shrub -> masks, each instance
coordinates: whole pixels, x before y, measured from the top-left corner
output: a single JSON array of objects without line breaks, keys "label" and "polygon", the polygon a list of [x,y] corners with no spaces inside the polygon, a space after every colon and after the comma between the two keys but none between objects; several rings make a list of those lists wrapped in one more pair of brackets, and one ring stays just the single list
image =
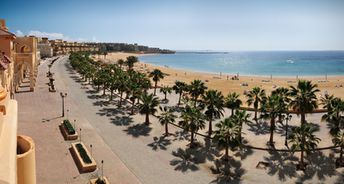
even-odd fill
[{"label": "shrub", "polygon": [[85,163],[89,164],[92,163],[92,162],[86,151],[82,145],[83,144],[78,143],[77,145],[76,143],[76,147],[80,155],[84,162]]},{"label": "shrub", "polygon": [[66,129],[67,129],[67,133],[70,135],[76,134],[75,133],[75,131],[73,127],[68,119],[67,119],[63,121],[63,124]]}]

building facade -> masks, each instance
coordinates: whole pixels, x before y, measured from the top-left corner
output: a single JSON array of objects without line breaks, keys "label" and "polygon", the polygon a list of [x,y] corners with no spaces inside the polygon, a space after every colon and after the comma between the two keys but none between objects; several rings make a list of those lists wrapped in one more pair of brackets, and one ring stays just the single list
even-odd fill
[{"label": "building facade", "polygon": [[34,38],[17,38],[13,33],[9,32],[6,26],[5,21],[0,19],[0,184],[36,184],[35,144],[31,138],[23,135],[17,135],[18,118],[18,109],[16,100],[12,99],[15,88],[15,84],[19,83],[18,78],[15,77],[21,69],[18,64],[27,62],[36,63],[38,53],[35,44]]},{"label": "building facade", "polygon": [[40,57],[43,58],[48,58],[53,56],[53,49],[50,42],[49,42],[48,38],[44,37],[43,38],[39,38],[38,41],[38,49],[40,52]]},{"label": "building facade", "polygon": [[99,51],[99,47],[97,45],[93,44],[84,43],[74,42],[68,42],[61,39],[58,39],[54,40],[50,40],[51,45],[53,49],[53,54],[54,56],[59,55],[67,54],[71,52],[88,51]]}]

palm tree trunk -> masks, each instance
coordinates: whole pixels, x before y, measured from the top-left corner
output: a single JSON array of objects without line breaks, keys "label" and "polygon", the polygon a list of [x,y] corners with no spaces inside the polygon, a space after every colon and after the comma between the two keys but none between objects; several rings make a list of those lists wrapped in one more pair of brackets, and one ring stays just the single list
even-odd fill
[{"label": "palm tree trunk", "polygon": [[225,153],[225,160],[227,161],[229,158],[229,148],[228,144],[226,144]]},{"label": "palm tree trunk", "polygon": [[255,111],[254,120],[258,121],[257,120],[257,108],[255,108],[254,111]]},{"label": "palm tree trunk", "polygon": [[157,82],[156,80],[155,82],[154,91],[154,95],[156,95]]},{"label": "palm tree trunk", "polygon": [[191,131],[191,138],[190,143],[190,147],[193,147],[194,141],[194,133],[195,132]]},{"label": "palm tree trunk", "polygon": [[164,93],[165,97],[164,99],[166,102],[167,98],[167,93]]},{"label": "palm tree trunk", "polygon": [[135,99],[132,104],[131,111],[132,116],[134,114],[134,110],[135,104],[134,106]]},{"label": "palm tree trunk", "polygon": [[302,125],[306,122],[305,119],[305,113],[303,111],[301,114],[301,125]]},{"label": "palm tree trunk", "polygon": [[146,125],[149,125],[149,113],[146,113],[145,122]]},{"label": "palm tree trunk", "polygon": [[168,136],[169,135],[168,128],[168,123],[166,121],[165,126],[165,135]]},{"label": "palm tree trunk", "polygon": [[303,148],[301,148],[301,152],[300,163],[300,169],[302,169],[303,171],[304,167],[304,152]]},{"label": "palm tree trunk", "polygon": [[122,99],[123,93],[121,90],[120,94],[119,105],[120,108],[122,104]]},{"label": "palm tree trunk", "polygon": [[242,122],[240,122],[239,132],[238,139],[241,146],[242,143],[242,134],[241,136],[242,132]]},{"label": "palm tree trunk", "polygon": [[110,96],[110,101],[112,101],[113,97],[113,90],[109,90],[111,91]]},{"label": "palm tree trunk", "polygon": [[270,141],[269,142],[271,143],[269,143],[272,147],[274,144],[273,137],[275,126],[275,118],[271,118],[270,125]]},{"label": "palm tree trunk", "polygon": [[[303,171],[304,167],[304,146],[301,147],[301,152],[300,165],[300,169],[302,169]],[[301,144],[304,145],[305,143],[305,137],[303,134],[302,137]]]},{"label": "palm tree trunk", "polygon": [[178,106],[180,105],[180,104],[182,93],[179,93]]},{"label": "palm tree trunk", "polygon": [[234,108],[232,108],[231,111],[231,117],[233,117],[234,113]]},{"label": "palm tree trunk", "polygon": [[97,85],[97,91],[98,93],[100,89],[100,85]]},{"label": "palm tree trunk", "polygon": [[103,88],[103,95],[105,95],[106,89],[104,85]]},{"label": "palm tree trunk", "polygon": [[343,146],[341,146],[340,151],[340,155],[339,160],[341,164],[343,161]]},{"label": "palm tree trunk", "polygon": [[208,136],[211,137],[212,133],[212,118],[210,118],[209,121],[209,127],[208,132]]}]

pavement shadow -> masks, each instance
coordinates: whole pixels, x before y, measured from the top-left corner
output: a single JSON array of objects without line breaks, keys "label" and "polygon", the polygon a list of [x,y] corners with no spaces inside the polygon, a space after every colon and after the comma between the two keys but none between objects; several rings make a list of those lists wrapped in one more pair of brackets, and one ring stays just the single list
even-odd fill
[{"label": "pavement shadow", "polygon": [[340,184],[344,183],[344,171],[342,171],[339,175],[335,182],[335,184]]},{"label": "pavement shadow", "polygon": [[243,160],[247,158],[248,156],[253,154],[254,152],[254,150],[252,148],[248,147],[243,147],[239,149],[235,152],[235,153],[234,155],[238,157],[240,156],[241,160]]},{"label": "pavement shadow", "polygon": [[91,94],[98,94],[100,92],[97,90],[92,89],[90,90],[85,91],[86,93]]},{"label": "pavement shadow", "polygon": [[149,133],[151,132],[152,128],[147,125],[143,124],[135,124],[137,125],[133,125],[124,130],[127,134],[132,136],[136,138],[142,136],[147,136],[151,135]]},{"label": "pavement shadow", "polygon": [[216,144],[213,144],[211,140],[208,138],[204,138],[204,145],[200,146],[195,148],[190,151],[194,156],[196,164],[197,163],[204,163],[208,160],[209,161],[214,161],[215,158],[221,156],[221,154]]},{"label": "pavement shadow", "polygon": [[130,116],[117,116],[115,117],[110,119],[112,124],[115,124],[117,126],[129,126],[132,122],[133,124],[133,118]]},{"label": "pavement shadow", "polygon": [[195,162],[195,156],[192,154],[191,153],[192,149],[188,148],[184,150],[184,149],[179,148],[175,151],[172,151],[172,155],[177,158],[170,161],[170,165],[173,166],[174,166],[174,170],[184,173],[188,171],[195,171],[199,170],[199,168]]},{"label": "pavement shadow", "polygon": [[178,130],[180,131],[175,131],[174,135],[174,139],[171,141],[179,141],[188,140],[190,139],[190,135],[188,131],[182,130]]},{"label": "pavement shadow", "polygon": [[264,135],[270,133],[270,127],[268,123],[264,121],[260,121],[262,122],[256,122],[258,123],[252,122],[248,122],[246,123],[249,128],[246,130],[250,131],[256,135]]},{"label": "pavement shadow", "polygon": [[296,177],[297,175],[295,162],[296,163],[298,162],[298,158],[292,154],[287,152],[281,152],[271,151],[269,156],[265,156],[264,158],[264,162],[267,163],[267,168],[266,168],[269,175],[276,175],[277,173],[279,181],[284,181],[288,178]]},{"label": "pavement shadow", "polygon": [[99,112],[95,113],[101,116],[110,116],[121,115],[125,115],[125,112],[120,109],[116,108],[102,108],[104,109],[100,109]]},{"label": "pavement shadow", "polygon": [[146,145],[152,148],[152,150],[157,151],[158,149],[162,150],[166,150],[168,145],[172,144],[170,139],[166,139],[166,136],[162,136],[158,137],[154,136],[156,137],[153,137],[153,142]]},{"label": "pavement shadow", "polygon": [[42,123],[49,122],[52,120],[58,119],[62,117],[60,116],[57,117],[49,118],[50,119],[46,118],[42,118]]},{"label": "pavement shadow", "polygon": [[328,156],[324,155],[321,151],[316,151],[307,157],[308,162],[309,160],[309,165],[307,165],[306,169],[303,176],[299,178],[298,177],[298,182],[304,182],[316,176],[319,181],[324,180],[328,177],[331,177],[339,174],[336,170],[335,163],[335,159],[336,159],[332,153]]},{"label": "pavement shadow", "polygon": [[214,166],[213,166],[209,169],[213,172],[212,173],[217,175],[215,180],[211,181],[211,183],[217,183],[224,184],[233,183],[233,184],[237,183],[241,183],[241,176],[245,174],[246,172],[246,170],[242,168],[242,166],[241,162],[230,157],[228,161],[224,161],[223,159],[216,159],[214,162]]}]

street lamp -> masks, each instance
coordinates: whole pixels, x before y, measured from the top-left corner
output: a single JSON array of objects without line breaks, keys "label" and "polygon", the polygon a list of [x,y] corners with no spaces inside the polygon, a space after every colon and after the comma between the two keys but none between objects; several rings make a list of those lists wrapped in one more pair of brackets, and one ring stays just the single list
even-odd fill
[{"label": "street lamp", "polygon": [[101,159],[102,169],[101,168],[102,172],[101,176],[102,178],[101,179],[103,180],[103,165],[104,161],[102,160]]},{"label": "street lamp", "polygon": [[81,132],[82,130],[81,127],[79,133],[80,131],[80,144],[81,142]]},{"label": "street lamp", "polygon": [[92,144],[90,144],[91,157],[92,156],[93,158],[92,149]]},{"label": "street lamp", "polygon": [[292,117],[292,114],[291,116],[288,112],[286,115],[285,121],[286,119],[286,123],[285,138],[285,146],[288,147],[287,139],[288,133],[288,121],[290,121]]},{"label": "street lamp", "polygon": [[60,95],[62,99],[62,117],[64,117],[64,99],[67,95],[67,93],[64,93],[60,92]]}]

